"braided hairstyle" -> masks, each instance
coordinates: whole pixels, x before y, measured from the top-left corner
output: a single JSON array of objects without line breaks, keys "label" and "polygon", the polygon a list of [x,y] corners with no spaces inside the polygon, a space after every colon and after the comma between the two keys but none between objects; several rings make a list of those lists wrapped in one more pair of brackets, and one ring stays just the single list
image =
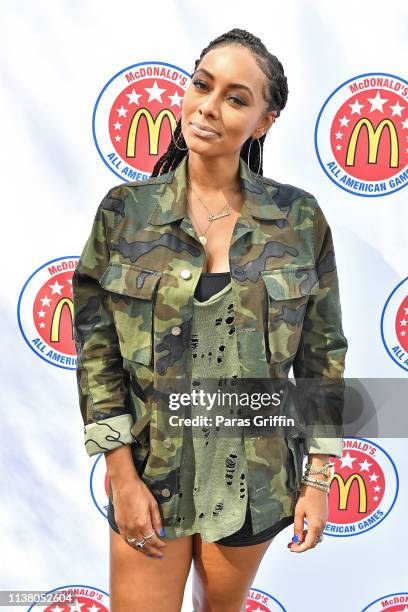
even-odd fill
[{"label": "braided hairstyle", "polygon": [[[277,111],[276,117],[280,116],[280,111],[285,107],[288,95],[287,79],[284,73],[283,66],[276,56],[270,53],[258,37],[243,29],[235,28],[219,36],[209,43],[207,47],[202,50],[200,57],[196,61],[192,76],[203,58],[209,51],[217,47],[238,44],[248,48],[253,54],[258,65],[268,78],[266,90],[262,91],[267,104],[267,111]],[[181,129],[181,116],[166,152],[161,156],[154,166],[151,176],[157,176],[175,169],[186,155],[187,150],[182,151],[175,146],[174,139],[181,148],[185,148],[186,144]],[[260,147],[251,147],[249,159],[249,167],[256,175],[259,167],[259,174],[263,176],[262,160],[259,149],[263,150],[263,146],[266,134],[259,137]],[[240,154],[244,160],[248,160],[248,151],[253,138],[249,137],[242,147]]]}]

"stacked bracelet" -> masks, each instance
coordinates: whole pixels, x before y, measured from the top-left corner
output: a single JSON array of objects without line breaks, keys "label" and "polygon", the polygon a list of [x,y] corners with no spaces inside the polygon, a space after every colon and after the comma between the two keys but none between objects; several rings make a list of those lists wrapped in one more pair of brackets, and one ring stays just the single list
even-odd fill
[{"label": "stacked bracelet", "polygon": [[[334,473],[334,463],[329,462],[325,464],[320,466],[309,463],[306,463],[306,468],[305,472],[302,477],[301,482],[305,484],[309,485],[329,493],[331,481],[333,477]],[[319,479],[311,478],[309,474],[319,474],[323,473],[327,479],[327,481],[323,481]]]},{"label": "stacked bracelet", "polygon": [[328,483],[321,480],[315,479],[313,479],[304,475],[301,480],[301,483],[309,485],[324,491],[329,494],[329,485]]}]

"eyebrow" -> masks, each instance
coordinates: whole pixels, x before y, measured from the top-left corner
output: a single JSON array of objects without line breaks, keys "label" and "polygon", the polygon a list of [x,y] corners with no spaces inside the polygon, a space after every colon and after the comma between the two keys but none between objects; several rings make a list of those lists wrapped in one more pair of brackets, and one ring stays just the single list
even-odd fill
[{"label": "eyebrow", "polygon": [[[251,96],[253,99],[253,95],[252,92],[250,88],[243,84],[237,83],[229,83],[228,86],[229,87],[237,88],[242,89],[248,92]],[[197,68],[196,73],[201,71],[207,75],[209,79],[214,80],[214,76],[207,70],[203,68]]]}]

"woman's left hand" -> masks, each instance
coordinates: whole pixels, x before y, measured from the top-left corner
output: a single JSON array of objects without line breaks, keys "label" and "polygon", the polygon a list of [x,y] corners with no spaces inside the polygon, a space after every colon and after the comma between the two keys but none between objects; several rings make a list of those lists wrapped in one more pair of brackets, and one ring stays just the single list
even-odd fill
[{"label": "woman's left hand", "polygon": [[[316,546],[319,537],[322,533],[327,522],[328,516],[328,494],[324,491],[309,485],[303,484],[295,507],[294,522],[294,534],[300,538],[298,542],[291,542],[287,545],[291,552],[303,552]],[[308,523],[308,528],[304,530],[304,518]]]}]

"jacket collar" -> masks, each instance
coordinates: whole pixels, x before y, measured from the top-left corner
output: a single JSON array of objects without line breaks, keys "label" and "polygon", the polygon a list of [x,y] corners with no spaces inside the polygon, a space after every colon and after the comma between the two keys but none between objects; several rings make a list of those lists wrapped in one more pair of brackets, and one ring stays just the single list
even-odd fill
[{"label": "jacket collar", "polygon": [[[186,155],[179,164],[176,169],[154,178],[154,183],[162,186],[156,193],[157,203],[148,220],[149,224],[158,225],[166,224],[188,216],[187,211],[186,191],[187,185],[186,176],[188,155]],[[257,225],[253,222],[252,217],[269,220],[280,219],[285,219],[286,215],[281,211],[273,199],[279,188],[272,185],[265,185],[262,180],[253,178],[245,161],[240,156],[239,165],[240,183],[244,198],[244,202],[240,211],[241,216],[245,217],[250,225]]]}]

